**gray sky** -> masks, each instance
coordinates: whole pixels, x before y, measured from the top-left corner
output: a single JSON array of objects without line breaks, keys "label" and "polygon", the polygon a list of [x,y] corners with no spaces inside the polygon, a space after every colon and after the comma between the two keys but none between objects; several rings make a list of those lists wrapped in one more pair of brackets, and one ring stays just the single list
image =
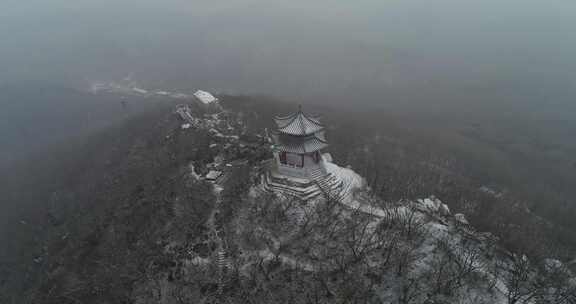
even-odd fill
[{"label": "gray sky", "polygon": [[204,88],[227,92],[264,93],[305,100],[392,104],[414,107],[462,104],[473,107],[490,104],[532,107],[549,110],[557,105],[570,107],[576,94],[576,2],[569,0],[469,0],[291,1],[235,0],[222,1],[146,0],[77,0],[29,1],[3,0],[0,4],[0,81],[34,80],[75,82],[86,79],[113,79],[134,72],[136,77],[161,86]]}]

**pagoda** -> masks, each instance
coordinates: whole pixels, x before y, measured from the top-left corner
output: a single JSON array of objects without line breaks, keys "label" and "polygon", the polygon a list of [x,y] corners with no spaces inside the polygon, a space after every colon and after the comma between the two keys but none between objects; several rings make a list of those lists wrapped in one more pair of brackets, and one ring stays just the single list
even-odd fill
[{"label": "pagoda", "polygon": [[328,146],[326,141],[324,127],[317,117],[304,114],[300,106],[298,112],[284,117],[275,117],[275,121],[277,128],[272,135],[274,143],[274,155],[277,171],[280,175],[290,177],[310,179],[320,174],[326,173],[322,159],[321,150]]},{"label": "pagoda", "polygon": [[337,181],[327,172],[326,163],[330,158],[326,159],[321,152],[328,146],[325,135],[324,125],[320,122],[319,117],[305,114],[300,107],[297,112],[287,116],[278,116],[274,118],[276,129],[270,134],[274,144],[273,149],[274,158],[266,177],[265,183],[268,189],[282,192],[297,196],[303,199],[310,199],[325,191],[329,190],[337,186]]}]

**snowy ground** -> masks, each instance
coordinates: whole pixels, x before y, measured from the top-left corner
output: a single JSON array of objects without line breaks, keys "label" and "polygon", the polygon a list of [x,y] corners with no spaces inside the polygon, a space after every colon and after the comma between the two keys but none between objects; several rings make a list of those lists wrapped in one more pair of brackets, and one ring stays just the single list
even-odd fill
[{"label": "snowy ground", "polygon": [[[448,207],[435,197],[426,198],[415,201],[408,201],[385,208],[374,206],[374,202],[368,202],[362,199],[363,196],[355,194],[366,190],[364,179],[350,168],[344,168],[330,162],[325,162],[325,166],[328,172],[341,181],[344,186],[341,191],[346,193],[338,203],[353,214],[358,212],[372,218],[366,227],[372,232],[383,222],[407,223],[418,227],[422,231],[421,240],[418,244],[396,246],[416,246],[409,251],[415,258],[406,277],[417,277],[426,278],[448,255],[455,259],[466,259],[471,252],[477,253],[480,249],[466,246],[476,246],[467,244],[459,227],[468,224],[462,214],[458,219],[451,215]],[[494,281],[494,287],[488,291],[479,286],[467,286],[453,295],[453,299],[458,299],[459,303],[505,303],[506,286],[502,280],[495,277],[491,272],[491,261],[484,257],[474,255],[474,261],[469,263],[475,274],[487,281]],[[272,239],[270,243],[275,244],[272,249],[267,248],[256,251],[255,255],[269,261],[275,259],[287,267],[296,268],[310,272],[318,271],[319,267],[310,262],[310,257],[302,257],[297,253],[278,252],[279,244],[285,242],[293,242],[293,236],[273,237],[271,233],[261,233]],[[387,273],[377,292],[382,300],[393,302],[399,297],[398,292],[404,287],[395,275]],[[299,207],[294,210],[287,210],[286,215],[294,218],[291,223],[298,226],[305,225],[308,214],[319,202],[318,198],[306,203],[310,208]],[[379,263],[377,257],[371,257],[367,263],[378,269]],[[446,248],[439,250],[438,243],[446,244]],[[324,266],[331,264],[322,262],[324,269],[330,269]],[[469,302],[465,301],[466,297],[470,297]],[[257,196],[256,192],[251,193]]]}]

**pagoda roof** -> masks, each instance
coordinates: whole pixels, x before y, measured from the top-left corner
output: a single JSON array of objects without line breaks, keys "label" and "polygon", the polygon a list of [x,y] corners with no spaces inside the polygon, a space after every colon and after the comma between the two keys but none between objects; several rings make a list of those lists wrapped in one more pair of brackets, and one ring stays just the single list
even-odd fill
[{"label": "pagoda roof", "polygon": [[295,153],[309,153],[321,150],[328,147],[323,130],[312,135],[304,137],[294,138],[281,133],[275,133],[272,135],[277,149],[281,151]]},{"label": "pagoda roof", "polygon": [[274,118],[275,122],[277,126],[277,131],[285,134],[299,136],[304,136],[312,134],[320,131],[324,129],[324,126],[322,125],[317,117],[310,116],[305,114],[299,108],[299,111],[293,114],[286,116],[282,117],[278,116]]}]

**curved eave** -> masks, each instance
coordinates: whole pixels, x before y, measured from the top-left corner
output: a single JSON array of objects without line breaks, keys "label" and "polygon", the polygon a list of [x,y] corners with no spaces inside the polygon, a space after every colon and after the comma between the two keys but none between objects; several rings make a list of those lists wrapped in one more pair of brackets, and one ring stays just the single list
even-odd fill
[{"label": "curved eave", "polygon": [[298,112],[285,116],[276,116],[273,118],[277,121],[289,121],[293,120],[295,116],[299,114]]},{"label": "curved eave", "polygon": [[277,125],[277,131],[285,134],[297,136],[303,136],[312,134],[320,131],[324,129],[324,126],[315,118],[310,117],[301,112],[292,115],[284,118],[276,118],[275,122]]},{"label": "curved eave", "polygon": [[318,116],[309,115],[303,112],[298,112],[285,116],[275,116],[274,119],[279,121],[290,120],[294,119],[296,116],[301,115],[308,119],[320,124],[320,117]]},{"label": "curved eave", "polygon": [[295,140],[288,138],[282,138],[281,134],[275,133],[277,134],[273,134],[273,138],[276,145],[276,149],[281,151],[295,153],[311,153],[326,148],[328,144],[325,139],[323,133],[316,134],[305,139],[301,140]]},{"label": "curved eave", "polygon": [[328,144],[320,142],[317,142],[319,143],[304,145],[298,146],[282,145],[278,145],[277,144],[276,149],[280,151],[294,153],[303,154],[316,152],[328,147]]},{"label": "curved eave", "polygon": [[291,129],[292,128],[285,128],[277,130],[278,133],[282,133],[283,134],[292,136],[303,137],[308,136],[313,134],[324,130],[323,126],[322,128],[318,128],[307,130],[303,132]]}]

